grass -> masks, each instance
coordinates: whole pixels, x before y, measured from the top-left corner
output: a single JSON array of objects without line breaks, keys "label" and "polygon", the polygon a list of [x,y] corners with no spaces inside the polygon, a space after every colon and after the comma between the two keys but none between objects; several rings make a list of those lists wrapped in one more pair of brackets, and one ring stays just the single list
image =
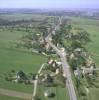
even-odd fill
[{"label": "grass", "polygon": [[21,99],[13,97],[6,96],[4,95],[0,95],[0,100],[24,100],[22,99]]},{"label": "grass", "polygon": [[[79,27],[84,29],[88,32],[90,33],[90,37],[92,41],[85,47],[88,49],[89,53],[90,52],[97,55],[99,54],[99,46],[98,42],[99,38],[99,32],[98,34],[99,30],[99,27],[98,29],[99,24],[99,20],[85,18],[73,17],[69,17],[71,18],[73,23],[72,23],[75,27]],[[98,67],[99,65],[99,64],[97,60],[95,60],[95,61],[97,65]],[[97,56],[93,55],[94,58]],[[99,60],[99,57],[96,58]]]},{"label": "grass", "polygon": [[33,19],[38,20],[42,20],[48,16],[43,15],[39,15],[29,14],[7,14],[5,15],[1,15],[0,18],[6,19],[9,20],[24,20],[22,19],[28,20]]},{"label": "grass", "polygon": [[[57,86],[52,86],[48,87],[44,85],[44,83],[40,85],[38,85],[37,92],[37,97],[38,95],[40,99],[43,100],[69,100],[69,96],[68,95],[67,90],[64,83],[63,82],[61,78],[62,78],[61,75],[59,75],[53,78],[54,82],[56,85]],[[49,98],[44,96],[44,94],[47,90],[48,92],[48,90],[55,94],[55,96],[53,97],[49,97]],[[53,73],[50,69],[49,67],[47,70],[47,67],[44,71],[43,69],[42,72],[44,75],[49,74],[49,76],[52,72]]]},{"label": "grass", "polygon": [[[32,54],[30,53],[17,51],[4,49],[5,50],[1,50],[0,48],[0,74],[3,78],[4,74],[5,74],[13,69],[16,71],[22,70],[27,73],[36,73],[39,68],[43,62],[44,62],[46,58],[45,58],[42,56],[36,54]],[[5,81],[4,79],[3,81],[1,77],[0,81],[1,79],[0,86],[1,88],[5,88],[9,89],[14,90],[25,92],[30,92],[31,94],[32,90],[32,86],[28,86],[20,84],[17,84]]]},{"label": "grass", "polygon": [[39,68],[41,65],[41,64],[45,62],[46,58],[45,56],[44,58],[44,56],[33,53],[31,53],[27,51],[15,48],[15,46],[14,42],[20,39],[20,38],[23,34],[27,34],[23,32],[14,31],[12,32],[5,30],[6,31],[0,30],[0,77],[1,75],[0,80],[0,88],[2,88],[14,90],[18,91],[27,92],[31,93],[32,91],[32,86],[25,85],[16,83],[17,84],[9,82],[8,82],[4,80],[4,74],[5,74],[12,70],[13,68],[17,73],[17,71],[22,70],[27,73],[36,73]]},{"label": "grass", "polygon": [[[69,100],[68,94],[66,88],[63,88],[59,86],[55,87],[49,87],[39,86],[38,89],[37,93],[39,94],[37,94],[41,99],[42,100]],[[48,90],[51,90],[54,94],[55,92],[55,97],[50,98],[46,98],[44,95],[44,92]]]},{"label": "grass", "polygon": [[90,97],[89,95],[90,100],[99,100],[99,88],[92,88],[89,90],[91,90]]},{"label": "grass", "polygon": [[0,49],[0,59],[1,57],[0,62],[0,67],[1,65],[0,70],[1,68],[0,73],[6,73],[6,72],[11,70],[12,69],[17,70],[21,70],[21,69],[26,72],[36,72],[40,66],[46,58],[45,58],[42,56],[32,53],[25,52],[19,51],[15,50],[17,51],[14,50],[6,49]]}]

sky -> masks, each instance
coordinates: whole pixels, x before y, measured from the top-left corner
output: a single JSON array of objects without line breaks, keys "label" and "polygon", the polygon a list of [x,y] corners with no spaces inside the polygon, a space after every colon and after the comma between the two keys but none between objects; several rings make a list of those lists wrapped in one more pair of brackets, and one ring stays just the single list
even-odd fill
[{"label": "sky", "polygon": [[99,0],[0,0],[0,8],[99,8]]}]

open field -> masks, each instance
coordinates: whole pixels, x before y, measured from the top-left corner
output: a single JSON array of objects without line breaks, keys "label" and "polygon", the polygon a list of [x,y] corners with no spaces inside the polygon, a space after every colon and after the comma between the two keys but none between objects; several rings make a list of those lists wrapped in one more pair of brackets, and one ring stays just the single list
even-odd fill
[{"label": "open field", "polygon": [[25,99],[21,99],[13,97],[2,95],[0,95],[0,99],[3,100],[23,100]]},{"label": "open field", "polygon": [[6,15],[1,14],[0,17],[0,18],[5,19],[7,19],[11,21],[14,20],[23,20],[21,19],[28,20],[32,19],[37,20],[42,20],[46,18],[49,18],[50,16],[43,15],[29,14],[23,14],[19,13],[21,14],[4,14]]}]

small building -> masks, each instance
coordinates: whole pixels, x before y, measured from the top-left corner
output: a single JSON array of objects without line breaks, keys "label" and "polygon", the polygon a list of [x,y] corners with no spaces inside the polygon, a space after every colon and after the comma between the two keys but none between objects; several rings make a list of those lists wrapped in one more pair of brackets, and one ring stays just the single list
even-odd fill
[{"label": "small building", "polygon": [[73,53],[72,53],[69,58],[72,59],[75,57]]},{"label": "small building", "polygon": [[50,59],[48,62],[48,64],[52,64],[53,60],[54,59]]},{"label": "small building", "polygon": [[92,66],[89,68],[83,68],[82,72],[85,76],[85,74],[93,75],[94,69],[94,67]]},{"label": "small building", "polygon": [[47,97],[53,97],[54,96],[54,92],[53,94],[51,90],[48,90],[44,92],[44,96]]},{"label": "small building", "polygon": [[62,62],[58,61],[56,61],[57,66],[61,66],[62,64]]},{"label": "small building", "polygon": [[55,73],[56,75],[60,73],[60,69],[58,68],[57,68]]},{"label": "small building", "polygon": [[74,70],[74,74],[79,80],[81,75],[81,70],[77,67],[77,70]]},{"label": "small building", "polygon": [[61,48],[59,49],[63,52],[65,52],[65,48]]},{"label": "small building", "polygon": [[80,53],[81,55],[83,51],[82,48],[77,48],[74,50],[74,54],[79,55]]}]

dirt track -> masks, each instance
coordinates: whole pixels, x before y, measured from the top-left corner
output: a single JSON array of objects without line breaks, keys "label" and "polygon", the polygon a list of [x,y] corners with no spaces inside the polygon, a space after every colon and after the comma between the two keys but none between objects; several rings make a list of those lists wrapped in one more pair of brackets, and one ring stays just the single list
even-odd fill
[{"label": "dirt track", "polygon": [[14,97],[15,97],[26,100],[31,100],[32,96],[32,94],[31,94],[20,92],[15,91],[11,90],[4,89],[0,88],[0,94],[3,95]]}]

